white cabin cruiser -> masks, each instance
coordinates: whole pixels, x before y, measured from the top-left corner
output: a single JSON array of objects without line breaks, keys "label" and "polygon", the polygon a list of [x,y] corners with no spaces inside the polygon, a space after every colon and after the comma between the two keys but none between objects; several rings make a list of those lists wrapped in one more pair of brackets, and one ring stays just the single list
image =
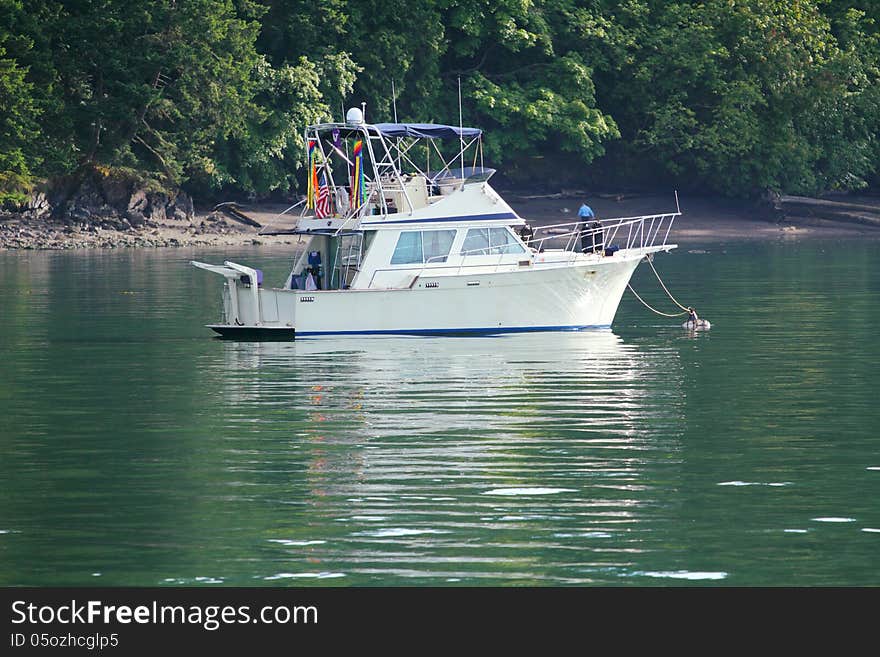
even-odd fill
[{"label": "white cabin cruiser", "polygon": [[[674,220],[681,212],[606,220],[599,226],[571,223],[531,229],[488,183],[495,170],[482,167],[482,131],[476,128],[410,123],[365,124],[360,109],[349,110],[345,123],[314,124],[305,131],[309,187],[300,217],[292,227],[267,233],[301,235],[305,246],[282,287],[264,288],[261,270],[228,261],[221,265],[191,263],[224,277],[222,322],[208,326],[224,337],[274,339],[336,334],[461,334],[609,328],[625,289],[640,260],[676,247],[666,243]],[[425,157],[424,169],[412,161]],[[432,172],[431,159],[440,164]]]}]

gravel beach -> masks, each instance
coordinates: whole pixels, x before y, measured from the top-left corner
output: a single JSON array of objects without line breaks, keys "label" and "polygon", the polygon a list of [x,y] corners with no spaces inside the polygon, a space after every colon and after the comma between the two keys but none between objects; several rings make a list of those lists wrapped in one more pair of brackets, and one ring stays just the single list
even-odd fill
[{"label": "gravel beach", "polygon": [[[28,218],[12,213],[0,214],[0,249],[21,249],[146,248],[293,244],[298,238],[288,235],[263,235],[260,228],[240,223],[221,213],[198,210],[191,219],[169,217],[160,221],[151,221],[137,227],[122,223],[60,221]],[[880,238],[880,228],[813,217],[787,215],[784,219],[775,220],[756,203],[712,197],[691,197],[684,195],[679,198],[682,215],[676,220],[669,238],[670,242],[723,241],[742,239],[788,239],[802,237],[863,237]],[[541,196],[514,190],[499,190],[502,196],[533,228],[576,221],[578,206],[587,201],[600,219],[675,212],[675,195],[642,195],[567,193]],[[293,222],[289,215],[280,215],[288,206],[281,204],[240,205],[242,211],[266,227],[285,227]]]}]

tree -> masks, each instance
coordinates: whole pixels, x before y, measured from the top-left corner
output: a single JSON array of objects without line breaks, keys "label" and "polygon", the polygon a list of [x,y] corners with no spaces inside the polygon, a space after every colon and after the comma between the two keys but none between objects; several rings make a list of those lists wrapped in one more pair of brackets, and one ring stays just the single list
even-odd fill
[{"label": "tree", "polygon": [[[574,3],[563,0],[536,2],[507,0],[502,2],[450,3],[446,20],[452,42],[444,67],[451,74],[461,75],[463,86],[476,122],[488,129],[487,152],[492,162],[506,163],[514,177],[532,177],[533,167],[524,166],[534,158],[565,152],[573,153],[582,167],[604,152],[605,143],[620,136],[612,115],[598,108],[592,70],[588,58],[561,35]],[[538,167],[539,175],[550,176],[553,167]]]},{"label": "tree", "polygon": [[262,195],[295,187],[302,160],[302,130],[307,123],[342,118],[346,108],[366,101],[368,121],[402,120],[458,123],[458,80],[461,84],[464,122],[486,129],[486,160],[515,179],[559,181],[562,175],[655,184],[664,173],[672,184],[742,196],[773,190],[812,193],[828,189],[855,189],[877,174],[880,121],[879,5],[865,0],[676,0],[411,0],[404,10],[384,0],[146,0],[136,3],[105,0],[0,0],[0,165],[9,185],[23,190],[33,176],[60,176],[83,165],[128,168],[173,185],[208,194],[220,189]]},{"label": "tree", "polygon": [[40,134],[38,120],[41,109],[37,99],[35,85],[28,79],[29,65],[33,42],[29,39],[16,33],[15,26],[24,12],[21,0],[0,0],[0,203],[7,201],[22,202],[32,185],[34,173],[41,163],[40,154],[35,146],[39,142]]},{"label": "tree", "polygon": [[[603,73],[603,81],[611,88],[605,102],[621,109],[616,114],[621,126],[623,159],[662,167],[674,177],[693,180],[702,188],[737,195],[754,195],[768,189],[811,194],[828,188],[853,188],[876,166],[870,157],[880,114],[876,110],[876,57],[841,46],[815,3],[804,0],[710,0],[703,3],[631,2],[618,17],[632,36],[625,56]],[[848,25],[858,43],[868,39],[857,16]]]},{"label": "tree", "polygon": [[36,158],[29,153],[29,145],[37,138],[38,130],[35,120],[36,109],[32,96],[32,87],[25,79],[26,71],[18,67],[15,60],[4,57],[6,50],[0,44],[0,203],[7,201],[22,202],[31,184],[32,168],[37,162]]},{"label": "tree", "polygon": [[[326,79],[319,66],[302,56],[296,65],[285,64],[274,68],[264,61],[256,70],[257,93],[254,100],[258,108],[248,116],[246,129],[239,135],[220,141],[215,151],[219,164],[213,173],[215,185],[228,185],[253,194],[264,195],[276,190],[285,192],[296,186],[296,174],[304,162],[303,128],[309,124],[330,120],[333,113],[320,90],[322,79]],[[352,62],[343,55],[332,65],[338,65],[344,72],[342,79],[353,79]]]}]

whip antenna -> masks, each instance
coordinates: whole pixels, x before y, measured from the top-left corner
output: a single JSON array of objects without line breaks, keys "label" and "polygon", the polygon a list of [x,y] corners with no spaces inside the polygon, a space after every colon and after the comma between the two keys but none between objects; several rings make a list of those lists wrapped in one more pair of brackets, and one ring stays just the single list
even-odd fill
[{"label": "whip antenna", "polygon": [[458,93],[459,115],[460,137],[460,154],[461,168],[462,182],[464,182],[465,175],[464,166],[464,148],[463,125],[462,100],[461,93],[461,79],[459,75],[458,80]]}]

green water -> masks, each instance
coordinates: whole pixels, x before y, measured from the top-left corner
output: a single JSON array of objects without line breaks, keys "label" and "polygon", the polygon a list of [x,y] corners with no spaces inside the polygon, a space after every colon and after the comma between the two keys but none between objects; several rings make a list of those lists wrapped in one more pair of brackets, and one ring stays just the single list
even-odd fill
[{"label": "green water", "polygon": [[[282,344],[219,342],[203,326],[219,316],[219,278],[189,267],[188,259],[231,259],[263,267],[269,282],[283,279],[289,258],[278,249],[0,253],[0,585],[630,585],[880,585],[880,460],[877,327],[880,323],[880,241],[801,241],[687,245],[656,263],[672,291],[714,323],[709,333],[689,335],[674,321],[649,314],[627,293],[612,331],[473,338],[322,338]],[[649,302],[668,310],[648,268],[641,266],[633,283]]]}]

